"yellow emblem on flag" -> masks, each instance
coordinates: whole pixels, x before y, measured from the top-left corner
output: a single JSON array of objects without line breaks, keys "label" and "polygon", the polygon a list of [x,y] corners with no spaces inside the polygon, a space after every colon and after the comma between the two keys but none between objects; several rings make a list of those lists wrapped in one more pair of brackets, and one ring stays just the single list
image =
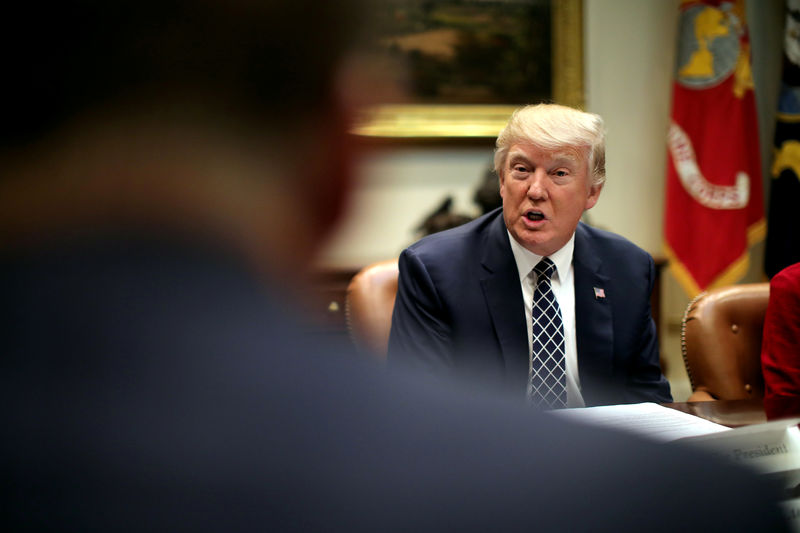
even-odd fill
[{"label": "yellow emblem on flag", "polygon": [[776,149],[774,160],[771,171],[773,177],[777,179],[784,170],[789,169],[800,179],[800,142],[796,140],[786,140],[781,145],[780,149]]}]

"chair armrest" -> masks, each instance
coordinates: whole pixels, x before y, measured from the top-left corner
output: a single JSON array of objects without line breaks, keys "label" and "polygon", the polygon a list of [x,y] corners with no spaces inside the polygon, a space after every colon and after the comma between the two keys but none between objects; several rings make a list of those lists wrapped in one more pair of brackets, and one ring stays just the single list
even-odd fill
[{"label": "chair armrest", "polygon": [[691,402],[698,401],[715,401],[719,399],[711,395],[708,391],[699,389],[693,392],[689,397],[687,401]]}]

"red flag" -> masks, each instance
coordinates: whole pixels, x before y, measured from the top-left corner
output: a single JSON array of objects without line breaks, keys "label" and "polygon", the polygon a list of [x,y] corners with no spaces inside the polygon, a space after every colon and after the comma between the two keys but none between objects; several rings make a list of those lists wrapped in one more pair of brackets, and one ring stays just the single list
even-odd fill
[{"label": "red flag", "polygon": [[710,287],[734,283],[746,273],[749,263],[748,246],[764,238],[766,227],[764,216],[757,120],[750,62],[750,45],[746,26],[744,1],[682,1],[668,145],[665,221],[666,250],[671,270],[690,297]]}]

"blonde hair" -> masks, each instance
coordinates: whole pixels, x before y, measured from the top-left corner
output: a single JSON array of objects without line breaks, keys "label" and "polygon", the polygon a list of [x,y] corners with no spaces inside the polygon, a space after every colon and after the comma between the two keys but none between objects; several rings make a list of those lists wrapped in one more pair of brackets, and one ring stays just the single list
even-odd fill
[{"label": "blonde hair", "polygon": [[605,133],[603,120],[599,115],[556,104],[536,104],[522,107],[514,111],[507,124],[497,137],[494,159],[495,170],[499,175],[505,165],[509,149],[513,144],[531,144],[545,150],[555,151],[586,150],[582,155],[586,155],[591,178],[591,187],[602,186],[605,182]]}]

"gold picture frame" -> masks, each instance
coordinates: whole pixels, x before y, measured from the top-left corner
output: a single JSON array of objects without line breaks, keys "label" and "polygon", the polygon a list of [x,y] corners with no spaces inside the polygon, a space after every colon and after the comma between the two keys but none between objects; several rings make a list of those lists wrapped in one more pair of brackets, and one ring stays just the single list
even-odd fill
[{"label": "gold picture frame", "polygon": [[[352,129],[352,133],[363,138],[386,139],[475,139],[496,137],[518,105],[420,104],[397,104],[376,106],[365,110]],[[552,101],[581,109],[584,104],[583,61],[583,0],[552,0],[551,9],[552,47],[551,68]]]}]

